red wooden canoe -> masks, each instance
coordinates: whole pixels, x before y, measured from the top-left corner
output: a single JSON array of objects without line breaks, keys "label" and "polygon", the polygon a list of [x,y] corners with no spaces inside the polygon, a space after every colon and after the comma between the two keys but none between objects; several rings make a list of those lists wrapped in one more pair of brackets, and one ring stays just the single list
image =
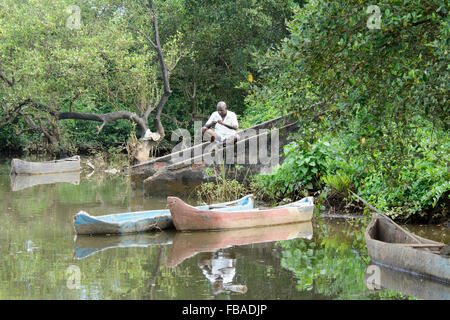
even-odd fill
[{"label": "red wooden canoe", "polygon": [[198,209],[185,203],[180,199],[176,197],[168,197],[167,201],[175,227],[178,231],[199,230],[213,230],[257,227],[291,223],[311,221],[314,207],[313,197],[306,197],[301,200],[287,205],[266,209],[257,209],[229,212],[222,212],[211,210],[206,210]]}]

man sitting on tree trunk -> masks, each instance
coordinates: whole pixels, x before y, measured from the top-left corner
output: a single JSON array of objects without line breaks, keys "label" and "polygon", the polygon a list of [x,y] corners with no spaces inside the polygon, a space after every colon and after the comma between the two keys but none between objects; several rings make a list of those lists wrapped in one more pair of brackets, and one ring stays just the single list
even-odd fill
[{"label": "man sitting on tree trunk", "polygon": [[227,110],[226,102],[220,101],[217,105],[217,111],[212,113],[209,119],[206,123],[202,130],[202,134],[204,138],[213,142],[226,144],[236,142],[239,138],[236,132],[238,128],[238,123],[237,118],[235,113]]}]

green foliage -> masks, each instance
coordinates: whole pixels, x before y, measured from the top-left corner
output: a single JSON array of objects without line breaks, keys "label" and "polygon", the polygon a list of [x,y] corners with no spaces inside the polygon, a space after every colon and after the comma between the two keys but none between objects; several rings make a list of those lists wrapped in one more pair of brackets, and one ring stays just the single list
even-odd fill
[{"label": "green foliage", "polygon": [[[405,220],[429,221],[433,218],[437,220],[448,218],[448,205],[450,197],[450,175],[446,167],[436,167],[433,163],[422,160],[413,165],[403,167],[399,173],[399,184],[394,187],[386,183],[381,173],[375,173],[364,179],[363,184],[365,188],[360,190],[360,194],[371,202],[376,204],[378,208],[384,211],[394,219]],[[442,207],[436,207],[439,202]],[[434,211],[430,216],[429,210]]]},{"label": "green foliage", "polygon": [[[76,152],[78,148],[90,147],[107,149],[119,141],[123,143],[131,127],[127,125],[115,123],[105,127],[105,131],[96,137],[98,123],[81,124],[72,120],[56,121],[55,113],[71,111],[86,113],[106,113],[121,110],[125,110],[142,114],[148,104],[153,105],[159,101],[160,69],[157,55],[147,40],[138,30],[152,38],[153,31],[147,8],[134,1],[71,1],[15,1],[5,0],[0,5],[0,71],[2,76],[0,83],[0,104],[3,114],[12,116],[19,111],[20,116],[10,123],[15,132],[25,133],[25,140],[30,140],[39,135],[42,130],[34,129],[30,122],[43,127],[58,140],[63,148]],[[176,32],[162,42],[165,61],[168,68],[172,71],[181,54],[180,44],[181,35]],[[71,16],[67,9],[74,4],[80,8],[81,18],[80,28],[68,28],[67,24]],[[34,101],[21,107],[24,101]],[[30,120],[22,121],[27,116]]]},{"label": "green foliage", "polygon": [[[389,170],[395,171],[396,180],[392,180],[393,173],[388,171],[381,163],[371,164],[368,160],[368,155],[362,151],[365,145],[352,140],[350,136],[330,137],[330,141],[333,151],[327,162],[327,169],[330,174],[351,177],[352,190],[393,218],[399,220],[409,220],[424,221],[444,219],[448,216],[449,182],[450,178],[447,164],[449,160],[450,146],[448,134],[438,130],[434,132],[428,128],[416,130],[414,139],[415,143],[404,150],[410,159],[398,165],[391,165]],[[377,157],[388,157],[379,152],[374,154]]]},{"label": "green foliage", "polygon": [[330,145],[326,142],[318,142],[310,146],[302,141],[296,141],[284,147],[285,161],[279,166],[275,172],[266,175],[262,174],[255,176],[252,185],[258,195],[271,200],[281,200],[286,197],[293,200],[302,196],[306,193],[318,189],[322,186],[321,175],[325,173],[326,169],[326,162],[327,150]]},{"label": "green foliage", "polygon": [[23,137],[15,134],[13,129],[11,125],[0,126],[0,151],[20,151],[21,147],[25,145],[25,142]]},{"label": "green foliage", "polygon": [[[184,44],[192,50],[192,54],[181,60],[178,66],[179,74],[173,82],[174,95],[178,96],[184,110],[185,117],[179,114],[181,120],[190,119],[186,111],[201,114],[208,114],[214,111],[218,101],[225,101],[230,109],[240,114],[244,111],[244,90],[236,87],[240,82],[246,81],[249,74],[255,73],[254,60],[254,53],[263,52],[272,46],[277,46],[279,42],[287,33],[285,21],[291,17],[294,0],[240,0],[232,1],[186,0],[177,2],[171,17],[168,21],[175,19],[184,36]],[[162,28],[168,29],[168,33],[173,26],[168,25],[162,19]]]},{"label": "green foliage", "polygon": [[[145,35],[152,39],[153,27],[145,2],[113,0],[101,1],[27,1],[3,0],[0,5],[0,74],[0,105],[2,112],[12,115],[24,100],[31,99],[42,107],[22,111],[37,123],[41,120],[43,127],[56,137],[65,152],[70,153],[104,150],[127,138],[131,128],[128,124],[109,123],[100,135],[96,135],[97,123],[83,123],[69,120],[54,121],[52,111],[73,111],[89,113],[105,113],[120,110],[142,113],[145,106],[155,104],[161,95],[158,58]],[[240,114],[243,110],[244,90],[235,87],[255,71],[253,54],[276,45],[287,33],[285,21],[291,17],[293,5],[304,1],[285,0],[279,1],[272,0],[206,1],[176,0],[164,1],[155,0],[164,55],[170,73],[172,93],[163,115],[163,123],[168,132],[180,126],[185,127],[195,118],[204,121],[204,117],[214,110],[218,100],[225,100],[230,108]],[[45,144],[38,129],[30,130],[29,124],[20,117],[11,122],[12,129],[24,136],[20,142],[0,132],[0,137],[7,140],[5,147],[32,151],[42,149]],[[71,29],[66,25],[73,13],[66,11],[73,4],[80,8],[81,28]],[[7,81],[15,82],[12,87]]]},{"label": "green foliage", "polygon": [[[396,173],[391,167],[401,165],[409,157],[405,152],[408,145],[414,144],[414,135],[410,134],[419,127],[423,127],[425,120],[437,127],[448,129],[449,113],[445,92],[449,86],[448,59],[448,5],[441,1],[424,1],[382,1],[376,4],[382,9],[382,26],[380,30],[367,28],[366,23],[369,17],[366,13],[367,6],[356,1],[322,2],[314,1],[297,10],[292,21],[288,24],[291,34],[283,41],[281,49],[269,51],[259,59],[260,81],[259,86],[253,86],[247,100],[251,114],[253,106],[259,111],[260,105],[271,104],[271,108],[281,107],[288,111],[298,111],[302,136],[313,137],[324,129],[340,134],[353,133],[355,140],[365,139],[364,153],[368,155],[367,160],[369,164],[381,163],[395,180]],[[326,103],[309,107],[318,102]]]},{"label": "green foliage", "polygon": [[350,188],[350,185],[352,181],[352,177],[341,171],[339,171],[335,173],[337,174],[333,174],[327,175],[322,177],[323,181],[326,185],[330,187],[336,192],[345,196],[347,196]]},{"label": "green foliage", "polygon": [[[389,211],[393,217],[406,219],[436,205],[448,206],[448,124],[450,124],[447,92],[450,85],[448,52],[450,23],[448,2],[438,0],[416,1],[379,1],[375,4],[381,9],[381,29],[371,29],[366,26],[371,14],[365,13],[369,4],[354,0],[339,1],[311,1],[295,10],[294,18],[288,23],[290,35],[282,41],[281,46],[258,56],[258,72],[254,77],[258,80],[244,86],[250,91],[246,99],[250,121],[264,119],[264,109],[269,116],[293,111],[297,116],[300,129],[297,136],[311,143],[323,137],[324,131],[333,144],[331,160],[327,165],[328,173],[335,175],[337,170],[352,177],[352,184],[359,193],[381,209]],[[301,177],[292,180],[292,185],[302,181]],[[446,216],[444,208],[440,215]]]},{"label": "green foliage", "polygon": [[232,201],[242,197],[248,193],[248,191],[246,187],[235,179],[231,179],[226,176],[225,168],[223,165],[219,174],[215,173],[215,169],[209,168],[206,173],[210,176],[215,176],[216,180],[212,182],[203,183],[195,188],[194,192],[198,200],[209,204],[216,202],[221,202]]}]

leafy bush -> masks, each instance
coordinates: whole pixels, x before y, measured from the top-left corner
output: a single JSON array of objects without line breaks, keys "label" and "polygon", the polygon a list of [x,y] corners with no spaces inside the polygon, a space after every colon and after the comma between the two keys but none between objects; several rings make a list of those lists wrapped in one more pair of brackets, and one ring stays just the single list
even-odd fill
[{"label": "leafy bush", "polygon": [[231,201],[235,200],[247,194],[248,190],[245,185],[238,182],[237,177],[238,170],[240,170],[239,166],[235,166],[234,178],[232,178],[232,174],[226,172],[225,165],[221,165],[218,173],[216,168],[206,168],[205,173],[207,176],[211,177],[215,176],[215,181],[204,183],[198,186],[193,190],[198,200],[208,203]]},{"label": "leafy bush", "polygon": [[232,201],[245,195],[248,190],[241,184],[238,181],[229,179],[218,179],[218,181],[214,182],[203,183],[194,190],[199,200],[209,204],[216,202]]},{"label": "leafy bush", "polygon": [[300,141],[289,143],[284,147],[285,161],[271,174],[262,174],[255,176],[253,181],[252,186],[263,199],[276,200],[281,200],[286,197],[294,200],[302,196],[307,192],[319,189],[322,186],[321,175],[326,172],[326,162],[327,150],[330,145],[326,142],[318,142],[310,146]]},{"label": "leafy bush", "polygon": [[322,178],[325,184],[330,187],[336,192],[341,195],[346,196],[348,196],[349,191],[352,180],[351,176],[339,170],[336,174],[332,174],[324,176]]},{"label": "leafy bush", "polygon": [[[390,216],[395,219],[405,221],[412,219],[416,221],[428,221],[432,219],[437,219],[448,218],[448,205],[450,197],[450,174],[445,166],[439,167],[428,161],[418,161],[414,166],[407,167],[403,167],[399,174],[399,184],[395,186],[388,184],[380,173],[375,173],[369,176],[362,181],[364,186],[358,193],[367,200],[376,205],[378,209],[384,211]],[[428,210],[436,211],[432,210],[438,203],[442,206],[435,213],[430,216]]]}]

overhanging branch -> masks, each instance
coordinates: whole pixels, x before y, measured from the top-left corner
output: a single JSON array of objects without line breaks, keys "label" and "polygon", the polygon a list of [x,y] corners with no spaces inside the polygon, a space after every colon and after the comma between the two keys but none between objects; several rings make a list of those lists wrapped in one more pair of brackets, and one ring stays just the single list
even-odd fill
[{"label": "overhanging branch", "polygon": [[74,119],[101,122],[102,124],[97,127],[99,134],[107,123],[121,119],[129,120],[137,124],[140,130],[141,135],[143,136],[148,127],[145,121],[135,113],[128,111],[118,111],[109,113],[101,114],[91,113],[69,112],[61,112],[57,114],[57,120],[68,119]]},{"label": "overhanging branch", "polygon": [[1,79],[7,83],[9,87],[13,87],[15,83],[14,77],[12,80],[9,80],[2,71],[1,66],[0,69],[0,79]]}]

